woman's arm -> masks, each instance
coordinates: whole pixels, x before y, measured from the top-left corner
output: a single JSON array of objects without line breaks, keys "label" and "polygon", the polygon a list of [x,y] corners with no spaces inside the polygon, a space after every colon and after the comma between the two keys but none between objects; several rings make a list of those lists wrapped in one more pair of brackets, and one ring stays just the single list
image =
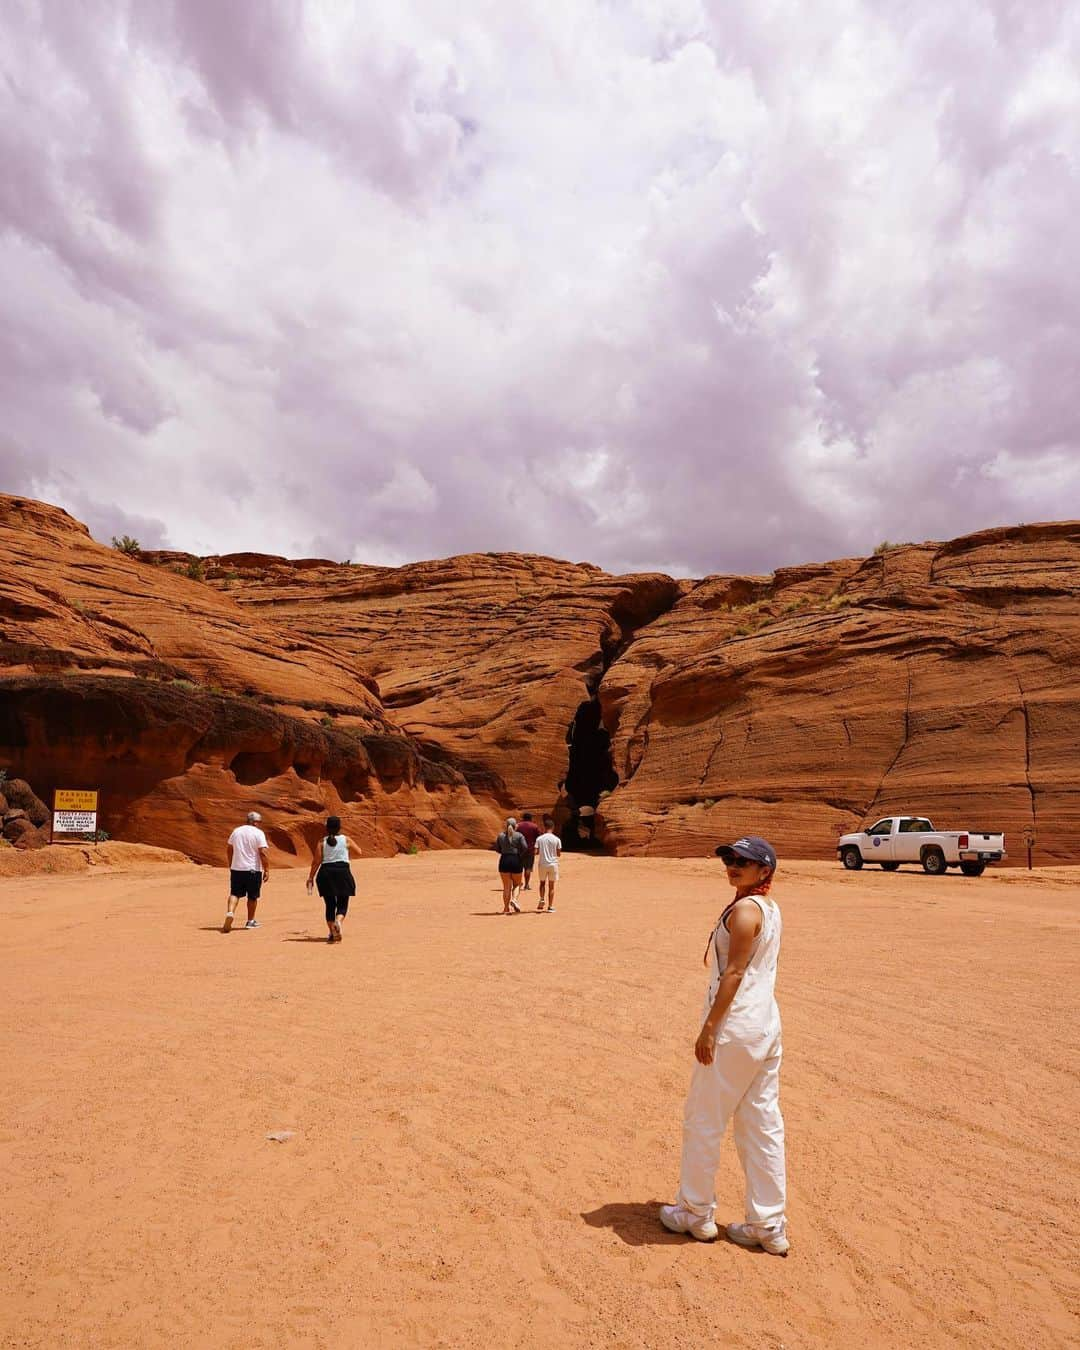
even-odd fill
[{"label": "woman's arm", "polygon": [[312,846],[312,861],[307,882],[308,886],[312,884],[321,865],[322,839]]},{"label": "woman's arm", "polygon": [[350,860],[362,857],[362,849],[360,845],[355,843],[351,838],[347,838],[347,847]]},{"label": "woman's arm", "polygon": [[738,902],[730,912],[728,923],[730,942],[727,962],[711,1009],[701,1029],[695,1045],[695,1058],[704,1065],[711,1064],[714,1058],[716,1037],[723,1019],[735,997],[749,962],[754,940],[760,930],[761,922],[760,910],[754,901]]}]

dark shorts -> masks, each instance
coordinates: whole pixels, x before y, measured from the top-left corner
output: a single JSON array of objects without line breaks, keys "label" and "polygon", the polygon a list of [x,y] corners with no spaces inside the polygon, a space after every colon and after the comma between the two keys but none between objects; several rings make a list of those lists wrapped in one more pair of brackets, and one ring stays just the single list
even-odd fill
[{"label": "dark shorts", "polygon": [[263,877],[262,871],[244,871],[230,870],[230,896],[253,900],[258,900],[260,896]]},{"label": "dark shorts", "polygon": [[531,851],[524,861],[524,870],[527,872],[531,872],[535,866],[535,853]]},{"label": "dark shorts", "polygon": [[520,858],[516,855],[508,855],[502,854],[499,859],[498,870],[501,874],[511,874],[520,875],[524,869]]}]

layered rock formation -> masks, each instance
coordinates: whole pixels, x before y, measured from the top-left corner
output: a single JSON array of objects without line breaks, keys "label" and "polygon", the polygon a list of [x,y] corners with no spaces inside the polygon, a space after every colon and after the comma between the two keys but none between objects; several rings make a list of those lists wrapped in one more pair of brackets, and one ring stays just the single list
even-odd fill
[{"label": "layered rock formation", "polygon": [[989,531],[942,545],[906,546],[865,559],[777,572],[772,578],[714,578],[702,583],[638,639],[606,676],[600,691],[621,786],[604,805],[608,843],[621,852],[692,853],[743,830],[772,834],[794,856],[828,856],[836,836],[870,818],[893,813],[927,814],[943,827],[1005,829],[1016,862],[1023,827],[1035,827],[1040,859],[1064,861],[1080,857],[1080,793],[1076,779],[1080,731],[1080,524],[1056,524]]},{"label": "layered rock formation", "polygon": [[10,775],[25,774],[48,800],[56,787],[100,788],[103,824],[113,836],[178,849],[199,860],[223,863],[226,833],[250,808],[263,811],[278,862],[303,857],[327,812],[336,812],[364,848],[384,852],[441,842],[452,845],[488,837],[502,805],[471,789],[451,763],[433,763],[385,714],[369,674],[346,655],[274,623],[251,607],[241,607],[224,591],[94,542],[84,527],[56,507],[0,496],[0,764]]},{"label": "layered rock formation", "polygon": [[109,784],[122,837],[161,843],[219,862],[223,824],[249,803],[273,815],[281,857],[296,856],[327,809],[336,809],[366,846],[382,850],[432,843],[486,843],[502,811],[598,805],[598,837],[616,852],[697,853],[742,830],[769,833],[788,856],[829,857],[838,833],[892,810],[932,815],[943,826],[1006,829],[1016,860],[1021,827],[1034,825],[1041,859],[1068,860],[1080,855],[1080,799],[1072,781],[1080,697],[1080,525],[1065,523],[989,531],[952,542],[893,548],[871,557],[781,570],[767,577],[714,576],[695,583],[657,575],[613,577],[592,566],[519,555],[473,555],[393,569],[237,554],[205,559],[154,553],[137,562],[91,541],[83,528],[52,507],[0,497],[0,550],[9,564],[0,583],[0,762],[43,787]]}]

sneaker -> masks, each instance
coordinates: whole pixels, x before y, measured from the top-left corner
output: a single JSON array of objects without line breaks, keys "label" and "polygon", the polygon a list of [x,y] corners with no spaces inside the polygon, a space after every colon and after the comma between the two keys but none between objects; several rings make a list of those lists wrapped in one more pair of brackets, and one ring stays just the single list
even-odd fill
[{"label": "sneaker", "polygon": [[678,1204],[662,1206],[659,1213],[661,1224],[671,1232],[688,1234],[699,1241],[710,1242],[716,1239],[719,1231],[716,1223],[712,1220],[698,1215]]},{"label": "sneaker", "polygon": [[743,1223],[727,1224],[726,1231],[727,1237],[737,1245],[747,1248],[759,1247],[767,1253],[786,1257],[790,1245],[786,1235],[786,1228],[782,1227],[773,1231],[759,1231],[754,1225]]},{"label": "sneaker", "polygon": [[332,931],[331,936],[333,940],[340,942],[342,939],[342,932],[339,921],[335,920],[332,926]]},{"label": "sneaker", "polygon": [[515,900],[511,899],[509,903],[512,913],[521,913],[520,907]]},{"label": "sneaker", "polygon": [[245,922],[244,928],[249,929],[259,928],[262,926],[256,919],[251,919]]},{"label": "sneaker", "polygon": [[230,913],[227,913],[224,919],[222,930],[225,933],[229,933],[233,924],[234,915]]},{"label": "sneaker", "polygon": [[548,905],[546,912],[549,913],[554,913],[556,908],[552,905]]}]

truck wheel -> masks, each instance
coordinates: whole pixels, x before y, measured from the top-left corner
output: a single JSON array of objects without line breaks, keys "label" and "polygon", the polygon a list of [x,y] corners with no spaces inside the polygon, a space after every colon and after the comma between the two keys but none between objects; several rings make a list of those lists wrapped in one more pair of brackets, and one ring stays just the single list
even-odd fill
[{"label": "truck wheel", "polygon": [[847,870],[860,870],[863,866],[863,859],[861,853],[857,847],[851,846],[843,849],[841,855],[841,860],[843,867]]},{"label": "truck wheel", "polygon": [[901,863],[893,861],[894,862],[884,862],[880,864],[883,871],[890,872],[894,872],[898,870]]},{"label": "truck wheel", "polygon": [[922,862],[924,872],[931,875],[944,875],[947,869],[947,865],[943,852],[938,848],[929,848],[923,853]]},{"label": "truck wheel", "polygon": [[978,877],[985,871],[985,864],[980,862],[968,862],[961,862],[960,869],[963,875],[971,877]]}]

